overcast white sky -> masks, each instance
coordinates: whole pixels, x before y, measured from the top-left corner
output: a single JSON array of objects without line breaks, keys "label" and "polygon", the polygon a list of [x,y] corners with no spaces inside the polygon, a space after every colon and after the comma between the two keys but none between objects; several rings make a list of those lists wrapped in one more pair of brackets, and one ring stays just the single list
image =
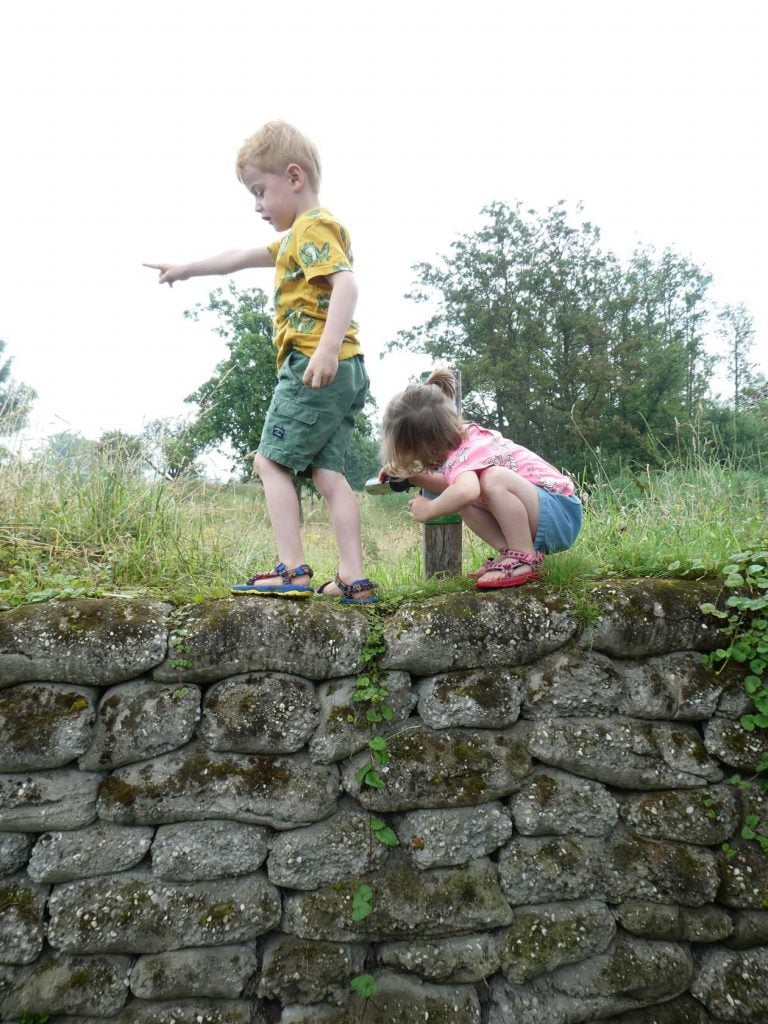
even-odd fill
[{"label": "overcast white sky", "polygon": [[[358,311],[375,396],[383,403],[420,365],[419,359],[379,355],[386,341],[419,319],[420,309],[402,300],[416,263],[446,252],[453,237],[478,226],[480,208],[493,200],[520,201],[541,211],[563,198],[601,228],[605,244],[625,257],[637,243],[672,247],[712,273],[717,302],[745,303],[755,320],[758,362],[768,371],[766,66],[768,6],[763,0],[480,0],[455,6],[431,0],[386,3],[235,0],[134,0],[124,5],[101,0],[39,0],[0,7],[1,178],[0,199],[0,334],[14,359],[13,376],[37,389],[33,436],[69,429],[94,438],[107,428],[139,431],[145,421],[189,411],[183,402],[226,354],[223,341],[181,315],[225,279],[207,278],[161,288],[142,261],[184,260],[272,241],[273,233],[253,213],[252,201],[232,173],[240,141],[275,116],[294,122],[316,141],[324,164],[323,200],[351,229],[361,296]],[[272,289],[269,270],[238,274],[238,283]]]}]

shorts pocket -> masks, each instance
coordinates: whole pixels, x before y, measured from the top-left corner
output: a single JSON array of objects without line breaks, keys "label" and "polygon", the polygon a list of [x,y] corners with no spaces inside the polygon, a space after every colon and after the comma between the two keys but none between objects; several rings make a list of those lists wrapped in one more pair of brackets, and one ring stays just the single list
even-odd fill
[{"label": "shorts pocket", "polygon": [[291,400],[282,398],[283,399],[276,399],[273,406],[273,413],[278,416],[297,421],[308,426],[313,426],[317,422],[319,415],[319,410],[305,407]]}]

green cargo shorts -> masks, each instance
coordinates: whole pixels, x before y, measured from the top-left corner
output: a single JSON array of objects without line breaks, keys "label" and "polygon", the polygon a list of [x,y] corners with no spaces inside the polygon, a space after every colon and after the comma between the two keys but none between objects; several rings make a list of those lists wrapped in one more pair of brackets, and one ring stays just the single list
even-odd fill
[{"label": "green cargo shorts", "polygon": [[356,418],[364,406],[369,383],[362,355],[340,360],[337,374],[330,386],[312,388],[302,384],[302,377],[309,361],[308,356],[292,349],[280,366],[277,385],[268,410],[258,449],[260,454],[300,475],[309,475],[314,467],[345,473],[346,455]]}]

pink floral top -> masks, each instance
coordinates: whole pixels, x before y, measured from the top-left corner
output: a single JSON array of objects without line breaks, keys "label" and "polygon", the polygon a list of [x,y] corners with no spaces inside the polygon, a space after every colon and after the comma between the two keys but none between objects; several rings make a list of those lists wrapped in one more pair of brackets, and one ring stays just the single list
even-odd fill
[{"label": "pink floral top", "polygon": [[491,466],[502,466],[513,470],[535,485],[554,493],[572,496],[576,491],[572,481],[539,456],[524,447],[504,438],[499,432],[481,427],[471,422],[466,424],[465,439],[457,448],[449,452],[441,470],[449,485],[455,482],[459,475],[468,471],[479,472]]}]

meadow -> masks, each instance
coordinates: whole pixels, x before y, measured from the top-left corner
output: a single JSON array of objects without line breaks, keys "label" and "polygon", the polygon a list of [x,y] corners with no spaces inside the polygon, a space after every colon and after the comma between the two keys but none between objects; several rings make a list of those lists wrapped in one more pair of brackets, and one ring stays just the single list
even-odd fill
[{"label": "meadow", "polygon": [[[133,460],[94,456],[86,460],[59,458],[28,460],[7,456],[0,469],[0,607],[60,597],[108,595],[143,595],[184,603],[228,595],[230,585],[273,566],[276,558],[259,482],[220,484],[191,480],[151,481]],[[586,507],[584,529],[572,550],[546,558],[545,583],[554,588],[575,592],[593,580],[607,577],[680,576],[695,578],[714,576],[740,551],[767,546],[768,483],[763,472],[688,452],[669,458],[664,469],[621,471],[610,477],[599,471],[582,491]],[[421,560],[421,530],[404,509],[409,495],[360,495],[367,575],[379,582],[384,598],[396,601],[407,596],[471,587],[467,578],[424,581]],[[332,532],[323,502],[306,492],[302,498],[307,561],[314,567],[316,584],[332,577],[336,568]],[[489,553],[485,545],[465,529],[463,543],[465,570],[478,566]]]}]

